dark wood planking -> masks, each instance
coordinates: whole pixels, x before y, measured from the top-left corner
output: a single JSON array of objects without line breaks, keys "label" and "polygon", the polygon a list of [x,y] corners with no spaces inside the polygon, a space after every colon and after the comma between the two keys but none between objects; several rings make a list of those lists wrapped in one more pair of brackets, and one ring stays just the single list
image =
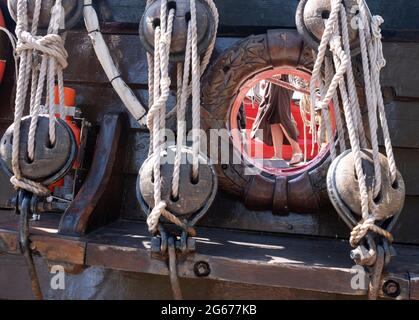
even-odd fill
[{"label": "dark wood planking", "polygon": [[[48,273],[48,266],[42,258],[36,258],[35,260],[43,291],[47,299],[56,300],[90,300],[94,299],[103,300],[146,300],[157,299],[172,300],[170,284],[167,277],[142,273],[123,272],[97,267],[89,267],[80,275],[66,274],[66,290],[52,290],[50,284],[51,279],[55,274]],[[224,300],[249,299],[253,300],[266,299],[282,300],[297,299],[361,299],[362,297],[332,294],[302,290],[268,287],[201,279],[180,279],[183,294],[185,299],[194,300],[220,299]],[[22,256],[14,255],[0,255],[0,291],[0,299],[33,299],[33,294],[31,290],[25,262]]]},{"label": "dark wood planking", "polygon": [[[309,235],[345,239],[349,238],[350,231],[331,206],[323,208],[320,212],[305,214],[292,213],[280,216],[272,214],[272,211],[263,211],[249,210],[239,201],[231,197],[220,190],[213,204],[206,215],[198,224],[200,226],[253,231],[302,235]],[[415,224],[411,222],[417,220],[417,209],[419,206],[419,196],[407,196],[405,202],[404,208],[397,225],[394,231],[394,235],[397,243],[404,243],[419,244],[419,235]],[[126,175],[124,185],[124,198],[123,205],[121,209],[121,217],[132,220],[145,220],[145,216],[136,200],[135,187],[136,179],[136,175]]]},{"label": "dark wood planking", "polygon": [[419,234],[417,226],[415,222],[418,218],[419,196],[407,196],[405,202],[404,208],[398,222],[395,227],[393,234],[396,242],[399,243],[410,243],[419,244]]},{"label": "dark wood planking", "polygon": [[[410,102],[398,101],[392,101],[386,105],[386,117],[387,117],[390,134],[393,147],[398,148],[410,148],[414,149],[419,148],[419,101]],[[384,143],[381,130],[379,130],[379,141],[380,145],[384,145]]]},{"label": "dark wood planking", "polygon": [[[197,248],[197,254],[191,255],[188,259],[179,261],[179,273],[181,277],[195,277],[192,270],[195,261],[207,261],[211,268],[210,279],[244,283],[296,288],[308,290],[318,290],[330,292],[337,292],[356,295],[362,292],[352,290],[349,285],[352,263],[347,254],[349,247],[346,241],[280,237],[231,231],[204,228],[198,229]],[[148,247],[147,236],[143,237],[146,226],[129,222],[120,221],[89,236],[86,259],[87,263],[94,265],[98,264],[108,268],[113,268],[135,272],[140,269],[146,272],[167,274],[167,269],[164,261],[146,259],[142,250]],[[401,272],[401,276],[405,277],[405,271],[410,268],[414,270],[419,267],[419,262],[414,262],[418,255],[414,248],[404,247],[398,247],[399,258],[390,265],[389,272]],[[121,237],[122,234],[132,234],[137,240],[130,245],[131,239],[127,237]],[[110,245],[105,247],[104,243]],[[330,272],[332,267],[334,272]]]},{"label": "dark wood planking", "polygon": [[[78,90],[78,104],[83,110],[88,119],[94,122],[100,121],[103,114],[109,111],[118,111],[123,110],[122,104],[110,86],[93,52],[90,41],[85,32],[69,32],[67,46],[73,41],[75,50],[73,54],[70,53],[72,58],[71,65],[66,71],[67,83]],[[415,54],[418,49],[418,44],[385,43],[385,47],[388,64],[384,71],[384,84],[394,87],[398,95],[416,95],[415,85],[416,81],[409,81],[416,75],[415,70],[412,66],[415,62]],[[135,92],[143,101],[147,101],[146,84],[146,70],[143,62],[137,62],[139,57],[143,57],[144,53],[136,35],[105,35],[105,37],[115,51],[114,57],[123,72],[132,83],[130,85],[135,88]],[[338,229],[344,232],[344,228],[338,227],[334,217],[329,221],[316,219],[314,215],[307,216],[295,215],[292,223],[283,222],[283,218],[272,221],[268,218],[260,218],[270,216],[270,213],[265,214],[258,212],[248,211],[234,200],[230,200],[229,208],[233,208],[237,212],[242,211],[243,216],[249,215],[249,220],[243,220],[243,228],[250,228],[257,221],[266,219],[266,224],[262,229],[272,230],[268,226],[275,224],[279,225],[278,232],[291,232],[298,229],[297,233],[309,233],[333,236],[335,230]],[[392,132],[395,146],[400,147],[406,147],[406,138],[409,134],[405,135],[406,127],[399,122],[398,126],[400,134]],[[127,172],[134,173],[138,170],[143,151],[132,149],[131,154],[135,160],[127,164],[129,168]],[[219,51],[233,43],[239,38],[219,38],[218,43],[226,41],[225,45],[219,45]],[[411,179],[410,174],[408,180],[408,193],[417,194],[410,189],[415,185],[416,179]],[[402,162],[399,166],[405,168],[403,171],[409,174],[410,161],[408,156],[399,159],[408,159],[406,165]],[[223,226],[228,227],[228,219],[213,218],[214,226],[221,220]],[[388,72],[385,71],[394,66],[392,60],[400,64]],[[398,101],[394,111],[401,111],[400,104]],[[123,49],[130,52],[122,57],[122,43]],[[390,114],[390,125],[392,125],[393,118]],[[414,107],[409,107],[411,112],[415,112]],[[418,141],[409,139],[408,143]],[[129,217],[129,212],[133,213],[133,209],[126,213]],[[395,74],[398,81],[393,81]],[[131,203],[136,198],[130,197]],[[316,233],[316,230],[323,230],[322,232]],[[88,57],[88,59],[81,59],[81,57]],[[11,115],[9,110],[7,116]],[[128,188],[133,184],[128,184]]]},{"label": "dark wood planking", "polygon": [[[416,57],[419,57],[419,43],[392,43],[384,43],[384,51],[387,62],[386,66],[382,72],[382,83],[383,87],[389,87],[394,89],[396,96],[403,97],[419,97],[416,83],[419,83],[419,63]],[[96,57],[88,35],[84,32],[69,32],[66,41],[66,46],[69,51],[69,66],[65,71],[65,76],[66,84],[71,86],[77,84],[95,86],[108,84],[109,82]],[[148,75],[145,51],[141,44],[137,35],[113,35],[104,35],[106,41],[110,47],[110,51],[125,81],[134,89],[147,89]],[[214,57],[240,39],[241,38],[218,38]]]},{"label": "dark wood planking", "polygon": [[[90,39],[86,32],[72,31],[67,33],[66,43],[66,47],[69,52],[69,65],[65,71],[64,78],[68,83],[76,83],[92,85],[96,86],[100,84],[108,84],[109,81],[104,72],[97,59]],[[145,50],[141,44],[138,35],[114,34],[105,34],[104,38],[109,47],[110,52],[116,64],[124,79],[133,89],[137,88],[146,89],[148,81],[148,70]],[[218,38],[216,45],[214,56],[218,53],[224,50],[241,38]]]},{"label": "dark wood planking", "polygon": [[124,159],[125,134],[126,130],[126,117],[121,113],[109,113],[104,116],[96,143],[94,155],[89,172],[80,190],[64,214],[61,220],[59,230],[60,234],[75,236],[83,235],[118,218],[122,195],[122,181],[121,170]]},{"label": "dark wood planking", "polygon": [[[419,53],[419,43],[402,43],[393,42],[384,44],[384,56],[388,62],[382,72],[382,86],[394,87],[396,96],[419,97],[418,82],[419,84],[419,59],[418,61]],[[415,5],[419,7],[419,2],[415,1]],[[398,13],[393,16],[398,17]]]},{"label": "dark wood planking", "polygon": [[[214,0],[217,6],[220,14],[220,33],[244,32],[256,28],[260,30],[270,28],[295,28],[295,14],[298,3],[298,0],[250,0],[245,1],[239,0]],[[408,30],[412,32],[419,30],[419,24],[416,17],[419,13],[419,6],[417,2],[409,0],[400,0],[396,1],[388,0],[369,0],[368,3],[373,14],[378,14],[383,16],[385,20],[384,29],[390,31],[387,36],[394,36],[394,31]],[[98,10],[103,12],[102,17],[104,21],[109,21],[132,24],[138,24],[144,11],[146,1],[113,0],[100,2]]]},{"label": "dark wood planking", "polygon": [[419,149],[413,149],[393,148],[397,166],[401,173],[404,179],[406,186],[406,194],[409,196],[419,196],[419,171],[417,165],[419,161]]},{"label": "dark wood planking", "polygon": [[[188,255],[187,259],[180,259],[178,263],[179,277],[189,279],[195,279],[194,266],[197,261],[206,261],[210,264],[211,274],[206,278],[212,280],[273,287],[279,287],[353,295],[365,295],[365,291],[352,289],[350,285],[353,274],[351,269],[353,264],[348,255],[350,249],[348,241],[272,235],[266,234],[217,229],[198,228],[197,253]],[[51,261],[102,267],[121,271],[138,272],[165,276],[169,275],[165,260],[151,258],[149,251],[150,237],[146,224],[120,220],[96,231],[86,237],[76,238],[57,238],[58,215],[46,214],[41,221],[32,224],[31,239],[44,258]],[[388,267],[385,279],[405,279],[408,273],[419,273],[419,252],[415,246],[407,246],[397,245],[398,257]],[[6,222],[3,216],[0,234],[11,233],[17,238],[17,217],[11,215]],[[402,281],[403,298],[407,298],[408,282]]]}]

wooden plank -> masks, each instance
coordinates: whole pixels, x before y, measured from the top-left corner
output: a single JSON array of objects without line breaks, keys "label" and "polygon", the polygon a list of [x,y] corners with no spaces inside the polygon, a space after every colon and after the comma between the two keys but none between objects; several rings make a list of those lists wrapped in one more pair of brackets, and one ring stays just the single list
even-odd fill
[{"label": "wooden plank", "polygon": [[410,299],[415,300],[419,300],[419,274],[415,274],[413,273],[411,274],[410,275]]},{"label": "wooden plank", "polygon": [[[393,147],[400,148],[419,148],[419,101],[415,102],[392,101],[386,105],[386,114],[392,143]],[[379,141],[380,145],[384,145],[384,143],[381,130],[379,130]]]},{"label": "wooden plank", "polygon": [[[186,279],[197,279],[194,270],[195,263],[205,261],[210,265],[211,273],[206,279],[211,280],[252,285],[285,288],[351,295],[365,295],[366,290],[353,290],[350,284],[353,277],[352,267],[353,263],[348,255],[350,248],[348,242],[340,240],[277,236],[265,234],[216,229],[199,228],[196,249],[196,253],[178,261],[179,277]],[[78,239],[57,236],[56,231],[57,217],[46,215],[44,219],[36,223],[31,230],[31,240],[36,249],[46,260],[74,264],[85,263],[90,266],[96,266],[117,270],[167,276],[168,271],[165,259],[151,257],[149,252],[150,244],[150,235],[145,224],[121,220],[98,230],[86,237]],[[384,280],[397,279],[405,292],[409,282],[399,281],[405,278],[406,272],[419,273],[419,250],[414,246],[405,246],[397,245],[398,256],[392,262],[387,270],[388,274]],[[16,232],[16,216],[13,221],[6,222],[7,230]],[[1,235],[5,227],[2,223]],[[401,298],[408,298],[404,294]]]},{"label": "wooden plank", "polygon": [[[193,270],[196,262],[205,260],[210,266],[211,272],[208,279],[230,282],[246,283],[253,285],[267,285],[273,287],[281,287],[328,292],[336,292],[352,295],[364,295],[365,291],[353,290],[350,285],[353,274],[351,270],[353,264],[348,255],[350,249],[347,241],[318,239],[307,239],[295,237],[282,237],[223,230],[199,228],[197,242],[197,253],[189,256],[185,259],[180,259],[178,263],[179,276],[183,278],[197,278]],[[104,267],[134,272],[142,271],[162,275],[168,275],[167,268],[164,260],[158,259],[150,259],[146,252],[150,245],[146,225],[124,221],[120,221],[90,235],[87,249],[86,262],[90,265],[99,265]],[[406,270],[416,270],[419,266],[419,252],[413,247],[398,246],[399,257],[393,261],[388,270],[388,277],[404,279]],[[402,282],[403,287],[408,287],[408,282]]]},{"label": "wooden plank", "polygon": [[419,196],[419,171],[417,166],[419,159],[419,149],[412,149],[394,148],[394,153],[397,166],[401,173],[404,179],[406,186],[406,195],[411,196]]},{"label": "wooden plank", "polygon": [[[96,56],[88,34],[84,31],[69,31],[66,40],[66,45],[69,55],[68,61],[69,65],[64,72],[64,78],[66,83],[73,84],[71,83],[89,85],[108,84],[109,82]],[[105,34],[104,38],[109,47],[110,52],[124,80],[134,89],[147,89],[148,77],[146,52],[139,40],[138,35],[116,34]],[[214,56],[216,56],[241,38],[218,38],[216,44]],[[86,58],[80,60],[81,56]]]},{"label": "wooden plank", "polygon": [[[384,51],[387,62],[387,66],[382,70],[382,87],[389,87],[394,89],[396,96],[403,97],[419,97],[419,93],[416,85],[419,81],[419,75],[416,71],[419,67],[419,63],[416,58],[419,54],[419,43],[392,43],[384,43]],[[109,82],[96,57],[90,39],[86,32],[68,32],[66,46],[69,51],[69,66],[64,73],[66,84],[70,86],[80,85],[91,86],[96,91],[99,84],[109,86]],[[134,89],[147,89],[148,77],[147,64],[145,51],[139,40],[137,35],[113,34],[104,36],[110,48],[111,53],[125,81]],[[215,57],[241,38],[221,37],[217,39]],[[115,95],[107,95],[106,98],[111,100],[103,104],[108,107],[111,101],[115,101]],[[147,102],[145,93],[141,94],[136,91],[141,101]],[[99,102],[105,99],[96,96]],[[79,59],[80,55],[87,59]]]},{"label": "wooden plank", "polygon": [[419,234],[417,230],[417,226],[416,222],[418,218],[419,198],[418,196],[406,196],[404,208],[398,221],[396,225],[393,233],[396,243],[415,244],[419,244]]},{"label": "wooden plank", "polygon": [[85,256],[85,247],[86,245],[84,241],[79,241],[74,239],[70,239],[40,235],[34,235],[30,237],[34,250],[40,253],[42,257],[43,257],[49,261],[60,262],[65,262],[70,264],[79,265],[83,265]]},{"label": "wooden plank", "polygon": [[[41,221],[31,222],[30,229],[30,237],[34,250],[39,252],[46,260],[61,262],[67,262],[71,264],[80,265],[84,265],[85,247],[85,242],[76,238],[57,236],[58,224],[62,215],[56,214],[43,214]],[[19,217],[10,212],[1,212],[0,227],[0,247],[2,251],[13,254],[19,253],[18,238],[18,223]]]},{"label": "wooden plank", "polygon": [[[169,300],[173,299],[169,281],[166,277],[142,273],[130,273],[96,267],[87,268],[82,274],[74,276],[66,273],[65,282],[66,290],[53,290],[50,285],[51,279],[55,274],[49,273],[47,266],[41,258],[35,259],[45,299],[52,300],[140,300],[162,299]],[[356,299],[356,297],[293,289],[269,287],[210,280],[200,279],[180,279],[182,292],[186,300],[209,300],[213,299],[224,300],[234,300],[287,299]],[[26,265],[22,256],[12,255],[1,255],[0,260],[0,299],[33,299]]]},{"label": "wooden plank", "polygon": [[386,67],[382,70],[382,74],[381,78],[383,87],[387,86],[395,88],[396,96],[419,97],[419,92],[417,84],[419,81],[419,73],[416,71],[419,70],[419,61],[417,58],[419,55],[419,43],[402,43],[393,42],[384,44],[384,56],[387,61]]},{"label": "wooden plank", "polygon": [[[198,224],[204,227],[213,227],[248,231],[252,231],[328,237],[337,238],[349,238],[350,231],[332,207],[326,207],[316,213],[301,214],[292,212],[286,215],[275,215],[270,211],[263,211],[251,210],[245,207],[243,203],[229,196],[220,190],[208,212]],[[405,205],[399,220],[394,231],[394,236],[397,243],[414,244],[419,244],[419,235],[417,231],[416,224],[411,222],[417,221],[417,209],[419,206],[419,197],[415,196],[406,196]],[[131,201],[136,198],[135,189],[136,175],[129,175],[125,177],[124,190],[124,203],[121,209],[121,216],[126,219],[143,221],[145,216],[137,201]]]},{"label": "wooden plank", "polygon": [[[290,28],[295,27],[295,12],[299,1],[279,0],[249,0],[245,1],[239,0],[214,0],[217,6],[220,14],[220,32],[237,31],[244,28],[275,28],[282,27]],[[396,1],[388,0],[369,0],[368,3],[373,13],[383,16],[385,20],[384,29],[393,31],[404,30],[419,30],[419,25],[417,19],[419,12],[419,6],[417,2],[408,0],[400,0]],[[145,5],[145,0],[140,1],[120,0],[101,1],[99,7],[99,11],[103,12],[102,17],[104,21],[111,21],[125,23],[138,24],[144,11]]]}]

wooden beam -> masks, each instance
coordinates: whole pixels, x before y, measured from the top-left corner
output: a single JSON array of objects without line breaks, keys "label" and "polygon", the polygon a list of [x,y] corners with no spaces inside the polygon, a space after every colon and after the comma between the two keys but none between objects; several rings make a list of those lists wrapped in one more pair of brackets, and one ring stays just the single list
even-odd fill
[{"label": "wooden beam", "polygon": [[[350,248],[347,241],[327,239],[277,236],[265,234],[215,229],[199,228],[199,235],[197,239],[196,252],[178,260],[179,277],[197,279],[194,269],[195,264],[203,261],[209,264],[211,271],[207,279],[234,283],[283,288],[288,288],[359,296],[366,294],[366,290],[352,289],[351,280],[354,275],[352,269],[353,263],[349,257]],[[150,254],[150,237],[146,224],[121,220],[99,229],[87,236],[78,238],[61,236],[57,233],[59,215],[44,214],[42,220],[32,224],[30,237],[36,250],[47,260],[79,265],[98,266],[110,269],[159,275],[168,275],[166,260],[162,257],[153,258]],[[388,267],[383,282],[391,279],[396,281],[401,285],[403,299],[408,298],[409,284],[406,274],[419,274],[419,255],[416,246],[396,246],[398,255]],[[0,224],[0,239],[7,232],[17,239],[17,216],[10,215],[7,220]],[[12,247],[6,251],[12,253]]]},{"label": "wooden beam", "polygon": [[87,176],[80,190],[63,215],[60,223],[59,232],[61,234],[76,236],[83,235],[118,218],[122,195],[122,179],[120,172],[124,157],[118,156],[118,152],[124,150],[124,131],[126,119],[124,113],[118,113],[114,114],[105,114],[96,143],[93,159]]},{"label": "wooden beam", "polygon": [[[221,34],[249,34],[275,28],[295,28],[295,15],[298,1],[282,0],[267,0],[263,1],[257,0],[214,0],[217,6],[220,14],[220,30]],[[407,40],[418,39],[419,23],[417,17],[419,14],[419,4],[417,1],[405,0],[367,0],[373,14],[384,16],[385,22],[383,26],[385,31],[385,35],[389,38],[401,37]],[[138,25],[145,8],[145,0],[138,1],[124,0],[110,0],[98,2],[98,9],[104,21]]]}]

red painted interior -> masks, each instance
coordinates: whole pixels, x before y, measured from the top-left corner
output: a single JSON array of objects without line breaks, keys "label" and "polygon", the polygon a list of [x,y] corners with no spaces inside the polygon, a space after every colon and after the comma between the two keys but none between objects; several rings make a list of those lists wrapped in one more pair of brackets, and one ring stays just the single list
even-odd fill
[{"label": "red painted interior", "polygon": [[[2,82],[4,75],[6,65],[6,61],[0,59],[0,83]],[[5,27],[5,23],[3,15],[0,9],[0,25],[1,27]]]},{"label": "red painted interior", "polygon": [[[265,144],[259,140],[251,139],[250,135],[252,127],[257,115],[259,105],[258,105],[256,101],[253,105],[249,98],[245,98],[244,103],[246,115],[246,120],[247,152],[251,157],[256,157],[256,147],[260,148],[263,144],[263,158],[266,159],[272,158],[274,155],[274,148]],[[300,146],[303,151],[304,149],[304,127],[303,122],[301,118],[299,106],[296,105],[294,100],[291,105],[291,111],[294,118],[297,124],[297,128],[300,134],[298,140]],[[305,128],[307,136],[307,148],[308,152],[307,159],[311,160],[318,155],[318,149],[317,145],[314,146],[315,150],[313,155],[311,155],[312,145],[312,136],[310,132],[309,128]],[[283,155],[285,160],[290,160],[292,156],[292,149],[290,145],[283,145]]]},{"label": "red painted interior", "polygon": [[[231,131],[232,140],[236,149],[239,150],[248,161],[260,169],[274,175],[290,176],[301,173],[316,165],[321,162],[328,153],[329,147],[323,148],[319,153],[316,146],[314,155],[311,157],[311,135],[307,130],[308,143],[307,162],[300,165],[284,169],[265,167],[261,168],[259,163],[255,160],[256,158],[254,153],[256,145],[263,142],[254,141],[249,137],[250,130],[246,131],[246,138],[247,146],[250,146],[250,152],[242,143],[242,136],[238,127],[238,114],[243,102],[245,103],[247,122],[246,129],[250,129],[256,117],[257,112],[257,108],[252,109],[246,96],[249,91],[258,83],[262,80],[275,76],[279,74],[286,75],[293,75],[310,82],[310,74],[298,69],[287,67],[282,67],[262,72],[251,78],[242,85],[238,94],[233,104],[229,118],[228,127]],[[292,107],[292,112],[295,119],[300,133],[299,143],[303,151],[304,145],[303,125],[300,114],[299,107],[294,104]],[[265,159],[273,157],[273,147],[263,145],[263,158]],[[290,146],[284,146],[284,158],[289,160],[292,154]],[[332,127],[335,128],[333,108],[329,108],[332,110]]]}]

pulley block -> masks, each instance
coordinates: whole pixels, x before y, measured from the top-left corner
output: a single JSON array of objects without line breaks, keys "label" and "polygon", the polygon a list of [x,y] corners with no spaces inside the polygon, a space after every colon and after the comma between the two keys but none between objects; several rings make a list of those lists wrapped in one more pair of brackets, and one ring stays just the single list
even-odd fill
[{"label": "pulley block", "polygon": [[[180,62],[184,60],[187,40],[188,23],[191,19],[190,4],[189,0],[168,1],[168,14],[171,9],[175,9],[175,14],[170,51],[170,62]],[[215,21],[207,2],[203,0],[196,0],[197,23],[198,53],[200,55],[204,53],[215,36]],[[161,0],[154,0],[146,8],[141,20],[139,27],[140,41],[149,53],[154,54],[154,39],[156,27],[160,26]]]},{"label": "pulley block", "polygon": [[[176,199],[173,194],[172,184],[174,165],[174,161],[176,150],[176,146],[170,146],[163,156],[161,162],[161,177],[162,181],[161,198],[167,205],[166,209],[180,219],[187,220],[189,225],[192,226],[207,212],[213,201],[217,192],[218,183],[214,168],[203,155],[199,155],[199,176],[195,182],[192,177],[192,167],[191,163],[192,155],[192,151],[186,147],[182,147],[182,159],[180,168],[179,192]],[[156,158],[152,155],[145,161],[140,170],[137,182],[137,196],[144,212],[149,213],[154,206],[154,179],[153,168]]]},{"label": "pulley block", "polygon": [[[65,13],[65,29],[69,29],[75,26],[82,16],[83,12],[83,0],[62,0],[62,5],[64,9]],[[51,8],[55,5],[55,0],[42,0],[41,8],[38,27],[41,29],[47,29],[50,21],[51,15]],[[27,0],[28,19],[29,25],[31,25],[35,8],[36,0]],[[16,21],[17,5],[18,0],[8,0],[8,4],[10,13],[13,19]]]},{"label": "pulley block", "polygon": [[[353,153],[350,151],[346,151],[333,162],[329,170],[328,177],[328,191],[333,204],[339,212],[352,212],[353,218],[362,216],[361,204],[358,180],[355,169]],[[376,217],[380,221],[390,218],[399,214],[403,208],[405,197],[405,184],[400,173],[398,171],[396,181],[392,183],[389,171],[389,166],[387,158],[380,153],[380,163],[382,180],[381,189],[377,197],[370,200],[370,210]],[[375,183],[375,177],[372,151],[367,149],[361,151],[362,165],[364,171],[368,192],[372,195]]]},{"label": "pulley block", "polygon": [[[320,44],[325,28],[325,24],[331,13],[331,0],[301,0],[298,6],[296,14],[296,24],[298,32],[301,34],[304,40],[312,49],[317,50]],[[352,55],[356,55],[360,52],[359,45],[358,28],[352,26],[357,26],[357,16],[359,13],[356,0],[342,0],[342,2],[345,7],[347,16],[349,37]]]},{"label": "pulley block", "polygon": [[[28,151],[28,135],[31,121],[31,117],[27,116],[22,119],[20,132],[19,155],[19,164],[22,175],[26,178],[41,183],[45,185],[49,185],[61,179],[71,168],[77,152],[77,145],[72,130],[66,122],[60,119],[54,119],[55,123],[56,142],[51,146],[49,135],[49,117],[46,115],[41,115],[38,119],[35,137],[34,158],[29,160]],[[12,163],[13,135],[14,125],[11,125],[6,131],[1,140],[0,151],[0,157],[2,165],[9,175],[13,175]]]}]

